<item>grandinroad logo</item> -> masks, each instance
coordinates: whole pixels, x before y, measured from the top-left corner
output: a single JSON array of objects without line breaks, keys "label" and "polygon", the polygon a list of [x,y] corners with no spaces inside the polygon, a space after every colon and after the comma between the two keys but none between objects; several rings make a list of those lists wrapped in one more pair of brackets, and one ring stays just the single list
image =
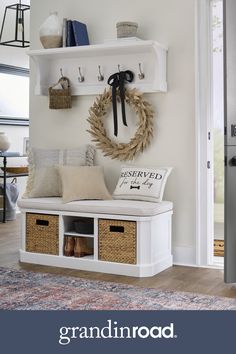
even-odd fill
[{"label": "grandinroad logo", "polygon": [[61,327],[59,333],[60,331],[59,343],[62,345],[68,345],[71,341],[71,339],[113,339],[134,339],[139,338],[144,339],[148,338],[159,339],[169,339],[178,338],[174,331],[174,323],[170,323],[169,325],[164,327],[160,326],[154,326],[150,328],[144,326],[122,327],[118,326],[118,322],[110,320],[107,320],[107,325],[101,328],[97,327]]}]

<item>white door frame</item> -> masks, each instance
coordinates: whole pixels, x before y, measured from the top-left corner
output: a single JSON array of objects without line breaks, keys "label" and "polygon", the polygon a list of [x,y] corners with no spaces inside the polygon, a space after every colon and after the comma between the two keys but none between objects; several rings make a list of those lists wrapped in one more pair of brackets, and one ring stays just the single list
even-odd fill
[{"label": "white door frame", "polygon": [[[200,266],[208,266],[213,264],[213,209],[212,207],[214,202],[213,197],[213,173],[214,169],[213,162],[213,136],[209,138],[207,133],[211,131],[212,123],[211,105],[212,99],[212,88],[211,81],[212,73],[211,50],[211,9],[210,0],[195,0],[196,20],[195,24],[196,42],[195,48],[196,52],[196,65],[195,69],[196,75],[196,129],[196,263]],[[210,170],[207,167],[208,160],[211,165]]]}]

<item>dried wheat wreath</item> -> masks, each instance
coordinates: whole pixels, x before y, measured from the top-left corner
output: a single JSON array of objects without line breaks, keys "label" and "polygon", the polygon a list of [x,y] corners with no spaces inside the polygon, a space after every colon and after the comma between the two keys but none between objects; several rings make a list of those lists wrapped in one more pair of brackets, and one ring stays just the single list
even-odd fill
[{"label": "dried wheat wreath", "polygon": [[[107,136],[103,121],[104,116],[107,114],[107,110],[112,101],[112,91],[105,89],[103,93],[97,97],[93,105],[89,110],[89,116],[87,120],[90,124],[90,130],[86,130],[93,136],[93,142],[95,142],[97,147],[102,150],[105,156],[109,156],[113,159],[119,159],[120,161],[131,160],[139,153],[144,151],[143,150],[148,146],[153,135],[153,118],[154,114],[150,103],[143,99],[143,94],[136,89],[131,89],[133,90],[126,89],[125,96],[125,102],[133,108],[138,118],[138,127],[132,139],[127,143],[118,143],[114,142]],[[117,92],[117,97],[119,101],[119,92]]]}]

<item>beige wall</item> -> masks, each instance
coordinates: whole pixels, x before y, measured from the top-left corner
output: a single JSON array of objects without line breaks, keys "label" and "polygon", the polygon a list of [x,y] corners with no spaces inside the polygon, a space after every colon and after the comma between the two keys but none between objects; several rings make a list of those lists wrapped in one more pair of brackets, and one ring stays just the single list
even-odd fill
[{"label": "beige wall", "polygon": [[[43,0],[39,1],[31,0],[31,48],[36,49],[42,48],[40,43],[38,34],[39,26],[52,10],[57,10],[61,18],[65,17],[87,22],[91,44],[101,43],[106,39],[116,38],[116,22],[123,20],[137,21],[139,25],[139,38],[157,40],[169,47],[168,58],[168,93],[164,94],[159,93],[146,95],[147,99],[153,104],[155,111],[155,135],[151,146],[131,164],[142,166],[173,166],[174,170],[167,183],[165,199],[174,201],[173,236],[173,245],[180,251],[192,252],[195,245],[195,117],[194,26],[194,0],[128,0],[102,0],[98,1],[92,0],[81,1],[71,0]],[[86,119],[88,111],[94,100],[94,96],[81,96],[73,99],[73,109],[66,111],[49,111],[48,106],[48,98],[34,95],[33,90],[35,79],[35,68],[32,62],[31,102],[30,115],[31,119],[30,130],[31,145],[41,147],[75,147],[84,143],[90,142],[90,137],[86,130],[88,126]],[[105,157],[98,151],[97,163],[102,164],[105,168],[107,183],[112,191],[117,181],[121,163]],[[128,120],[131,129],[135,129],[135,120],[133,116]],[[128,135],[123,137],[122,130],[119,139],[129,139]],[[111,117],[106,120],[110,130]],[[132,130],[128,132],[132,136]]]}]

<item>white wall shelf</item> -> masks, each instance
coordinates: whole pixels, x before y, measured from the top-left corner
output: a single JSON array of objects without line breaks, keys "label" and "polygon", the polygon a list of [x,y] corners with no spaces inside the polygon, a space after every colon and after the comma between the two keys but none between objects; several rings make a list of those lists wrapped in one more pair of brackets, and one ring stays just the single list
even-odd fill
[{"label": "white wall shelf", "polygon": [[[155,41],[149,40],[125,40],[117,40],[101,44],[85,46],[34,50],[27,52],[35,63],[37,68],[37,77],[35,91],[35,95],[47,95],[49,87],[56,83],[60,77],[60,69],[62,69],[63,75],[69,78],[71,83],[72,95],[81,95],[98,94],[102,93],[105,87],[108,87],[107,82],[109,76],[118,71],[118,64],[121,70],[130,70],[135,74],[134,81],[127,86],[131,88],[136,88],[143,92],[167,92],[166,72],[167,48]],[[85,79],[84,82],[78,82],[79,70],[79,66]],[[104,81],[99,81],[98,78],[99,73],[98,66],[100,66],[101,72],[104,77]],[[141,69],[145,76],[142,80],[139,77],[139,64],[141,64]]]}]

